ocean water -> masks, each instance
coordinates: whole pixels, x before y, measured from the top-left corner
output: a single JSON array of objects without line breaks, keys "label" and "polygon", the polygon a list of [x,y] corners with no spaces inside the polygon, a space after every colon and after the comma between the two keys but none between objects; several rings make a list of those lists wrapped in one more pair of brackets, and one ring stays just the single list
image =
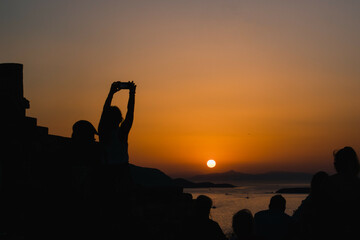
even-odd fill
[{"label": "ocean water", "polygon": [[[233,188],[199,188],[195,189],[185,188],[183,192],[191,193],[194,199],[200,195],[205,195],[211,198],[215,207],[211,209],[211,217],[214,221],[218,222],[223,231],[226,235],[230,235],[232,232],[232,226],[231,228],[233,214],[240,210],[245,208],[250,210],[254,216],[254,214],[259,211],[268,209],[271,197],[275,195],[275,191],[281,188],[294,187],[309,187],[309,184],[256,184]],[[285,212],[291,216],[301,203],[307,196],[307,194],[281,194],[286,200],[286,210]]]}]

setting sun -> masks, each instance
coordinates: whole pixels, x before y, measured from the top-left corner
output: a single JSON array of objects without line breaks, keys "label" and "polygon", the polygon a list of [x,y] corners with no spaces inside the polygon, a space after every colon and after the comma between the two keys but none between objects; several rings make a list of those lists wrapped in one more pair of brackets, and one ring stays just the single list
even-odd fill
[{"label": "setting sun", "polygon": [[216,162],[215,161],[211,159],[212,160],[208,160],[207,162],[207,166],[210,168],[212,168],[216,166]]}]

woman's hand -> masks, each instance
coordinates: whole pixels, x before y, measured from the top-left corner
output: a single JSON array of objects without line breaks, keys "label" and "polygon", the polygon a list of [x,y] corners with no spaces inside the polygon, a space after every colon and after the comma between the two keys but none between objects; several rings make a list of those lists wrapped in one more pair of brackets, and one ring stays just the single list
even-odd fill
[{"label": "woman's hand", "polygon": [[121,90],[120,86],[119,88],[119,83],[120,83],[118,80],[117,82],[113,82],[110,89],[110,93],[114,94],[115,93]]},{"label": "woman's hand", "polygon": [[136,89],[136,86],[134,82],[132,81],[130,82],[129,83],[129,87],[130,93],[135,93]]}]

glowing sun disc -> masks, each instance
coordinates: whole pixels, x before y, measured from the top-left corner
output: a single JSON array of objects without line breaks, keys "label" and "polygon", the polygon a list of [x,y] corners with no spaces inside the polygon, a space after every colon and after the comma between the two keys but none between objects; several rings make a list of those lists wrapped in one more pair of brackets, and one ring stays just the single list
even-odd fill
[{"label": "glowing sun disc", "polygon": [[211,159],[212,160],[208,160],[207,162],[207,166],[210,168],[212,168],[216,166],[216,162],[215,161]]}]

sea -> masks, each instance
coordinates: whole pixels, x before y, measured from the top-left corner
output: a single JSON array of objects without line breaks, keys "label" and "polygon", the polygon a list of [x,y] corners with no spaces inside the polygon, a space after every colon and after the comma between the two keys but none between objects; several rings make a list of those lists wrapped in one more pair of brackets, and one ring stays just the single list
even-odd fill
[{"label": "sea", "polygon": [[[308,183],[285,184],[283,183],[257,183],[255,184],[247,184],[240,187],[230,188],[185,188],[183,192],[191,193],[194,199],[201,195],[205,195],[211,198],[213,202],[213,207],[210,213],[210,218],[218,223],[226,235],[230,236],[232,232],[232,216],[238,211],[242,209],[249,209],[253,215],[259,211],[268,209],[271,197],[277,194],[276,191],[282,188],[305,187],[310,187]],[[286,200],[286,213],[291,216],[295,210],[299,207],[302,201],[306,198],[308,194],[281,194]]]}]

